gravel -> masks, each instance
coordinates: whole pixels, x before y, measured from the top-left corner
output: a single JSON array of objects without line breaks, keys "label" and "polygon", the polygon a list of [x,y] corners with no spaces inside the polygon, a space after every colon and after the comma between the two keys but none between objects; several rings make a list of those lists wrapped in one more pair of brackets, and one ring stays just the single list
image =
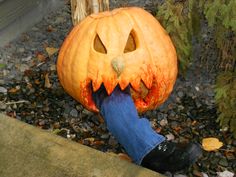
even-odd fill
[{"label": "gravel", "polygon": [[[0,111],[15,118],[43,129],[46,129],[58,135],[86,145],[104,152],[125,153],[124,149],[108,131],[103,119],[99,116],[83,108],[81,104],[77,102],[65,93],[58,81],[56,70],[57,51],[54,55],[49,56],[46,51],[46,47],[59,48],[72,26],[70,19],[69,9],[69,5],[65,5],[60,11],[52,13],[47,16],[39,23],[34,26],[15,40],[0,49]],[[235,152],[236,142],[228,131],[222,131],[216,122],[217,114],[214,98],[214,86],[216,73],[216,69],[208,67],[214,65],[215,50],[210,50],[206,55],[208,59],[208,64],[204,64],[196,55],[193,59],[192,63],[185,77],[179,76],[176,82],[173,92],[165,103],[160,107],[155,110],[149,111],[140,116],[147,117],[156,131],[167,136],[171,140],[177,142],[186,143],[192,141],[200,143],[204,137],[215,137],[221,140],[225,144],[221,150],[214,152],[204,152],[203,156],[194,166],[175,175],[176,176],[216,176],[218,172],[223,172],[227,170],[233,172],[236,168]],[[205,35],[205,40],[196,52],[202,53],[201,48],[208,44],[210,39],[206,32],[201,35]],[[50,87],[45,87],[45,80],[47,74],[50,83]],[[112,6],[117,6],[114,0]]]}]

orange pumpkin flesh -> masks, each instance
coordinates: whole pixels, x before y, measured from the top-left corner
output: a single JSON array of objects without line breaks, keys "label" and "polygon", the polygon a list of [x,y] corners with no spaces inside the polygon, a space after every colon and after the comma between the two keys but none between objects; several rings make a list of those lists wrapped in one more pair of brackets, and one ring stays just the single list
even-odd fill
[{"label": "orange pumpkin flesh", "polygon": [[66,91],[88,109],[94,111],[98,111],[92,99],[92,91],[98,90],[103,83],[109,95],[118,84],[124,90],[129,84],[131,87],[131,94],[138,111],[143,112],[147,110],[152,109],[163,103],[168,97],[173,88],[176,79],[177,71],[177,59],[175,49],[168,35],[156,19],[143,9],[135,7],[129,8],[121,8],[108,12],[104,12],[97,14],[93,14],[84,19],[80,24],[74,27],[65,40],[60,50],[57,65],[57,69],[60,82]]}]

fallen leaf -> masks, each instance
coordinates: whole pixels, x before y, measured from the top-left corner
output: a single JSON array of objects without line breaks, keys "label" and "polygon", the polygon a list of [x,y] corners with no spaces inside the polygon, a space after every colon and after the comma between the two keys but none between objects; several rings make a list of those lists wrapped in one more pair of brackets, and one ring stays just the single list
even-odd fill
[{"label": "fallen leaf", "polygon": [[41,84],[40,83],[40,81],[41,80],[38,79],[34,80],[34,83],[37,85]]},{"label": "fallen leaf", "polygon": [[98,115],[98,120],[100,123],[104,123],[104,118],[100,115]]},{"label": "fallen leaf", "polygon": [[51,57],[53,55],[57,52],[58,52],[58,48],[48,47],[46,47],[46,51],[49,57]]},{"label": "fallen leaf", "polygon": [[62,129],[55,129],[51,132],[54,134],[58,134],[62,132]]},{"label": "fallen leaf", "polygon": [[123,153],[119,153],[118,156],[120,159],[125,160],[129,162],[132,162],[132,160],[127,154]]},{"label": "fallen leaf", "polygon": [[15,93],[19,91],[21,89],[19,88],[15,87],[17,88],[12,88],[7,91],[10,93]]},{"label": "fallen leaf", "polygon": [[95,141],[95,138],[91,137],[83,139],[86,141],[93,142]]},{"label": "fallen leaf", "polygon": [[46,58],[43,54],[39,53],[38,54],[37,52],[36,57],[40,62],[44,62],[46,59]]},{"label": "fallen leaf", "polygon": [[217,150],[224,145],[222,144],[224,143],[220,142],[217,138],[204,138],[202,141],[202,146],[205,151],[213,151]]},{"label": "fallen leaf", "polygon": [[50,84],[49,74],[47,73],[45,76],[45,85],[44,83],[45,88],[51,88],[52,86],[51,82]]},{"label": "fallen leaf", "polygon": [[183,129],[179,126],[175,127],[172,128],[178,133],[181,132],[179,131]]},{"label": "fallen leaf", "polygon": [[105,144],[104,141],[96,141],[92,142],[92,145],[96,146]]},{"label": "fallen leaf", "polygon": [[158,133],[160,133],[162,130],[162,128],[160,127],[158,127],[154,130]]},{"label": "fallen leaf", "polygon": [[195,119],[191,124],[193,126],[195,126],[197,122]]},{"label": "fallen leaf", "polygon": [[47,27],[47,31],[49,32],[52,32],[56,30],[50,25]]}]

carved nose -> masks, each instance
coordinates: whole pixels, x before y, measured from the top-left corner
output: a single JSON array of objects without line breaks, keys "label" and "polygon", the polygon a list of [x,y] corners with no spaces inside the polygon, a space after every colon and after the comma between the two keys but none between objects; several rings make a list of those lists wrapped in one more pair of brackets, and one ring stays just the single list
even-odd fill
[{"label": "carved nose", "polygon": [[114,57],[116,58],[112,59],[111,64],[114,70],[117,74],[118,78],[120,75],[123,71],[125,67],[124,60],[123,62],[122,57]]}]

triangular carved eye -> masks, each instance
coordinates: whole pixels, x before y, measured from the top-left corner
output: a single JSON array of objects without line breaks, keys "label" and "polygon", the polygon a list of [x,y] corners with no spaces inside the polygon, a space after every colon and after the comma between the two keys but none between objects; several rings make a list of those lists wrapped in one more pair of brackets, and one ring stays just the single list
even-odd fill
[{"label": "triangular carved eye", "polygon": [[134,31],[131,31],[128,38],[124,51],[124,53],[132,52],[132,51],[136,50],[136,48],[135,35]]},{"label": "triangular carved eye", "polygon": [[105,54],[107,54],[107,52],[106,48],[102,42],[99,36],[97,34],[94,40],[94,48],[97,52]]}]

